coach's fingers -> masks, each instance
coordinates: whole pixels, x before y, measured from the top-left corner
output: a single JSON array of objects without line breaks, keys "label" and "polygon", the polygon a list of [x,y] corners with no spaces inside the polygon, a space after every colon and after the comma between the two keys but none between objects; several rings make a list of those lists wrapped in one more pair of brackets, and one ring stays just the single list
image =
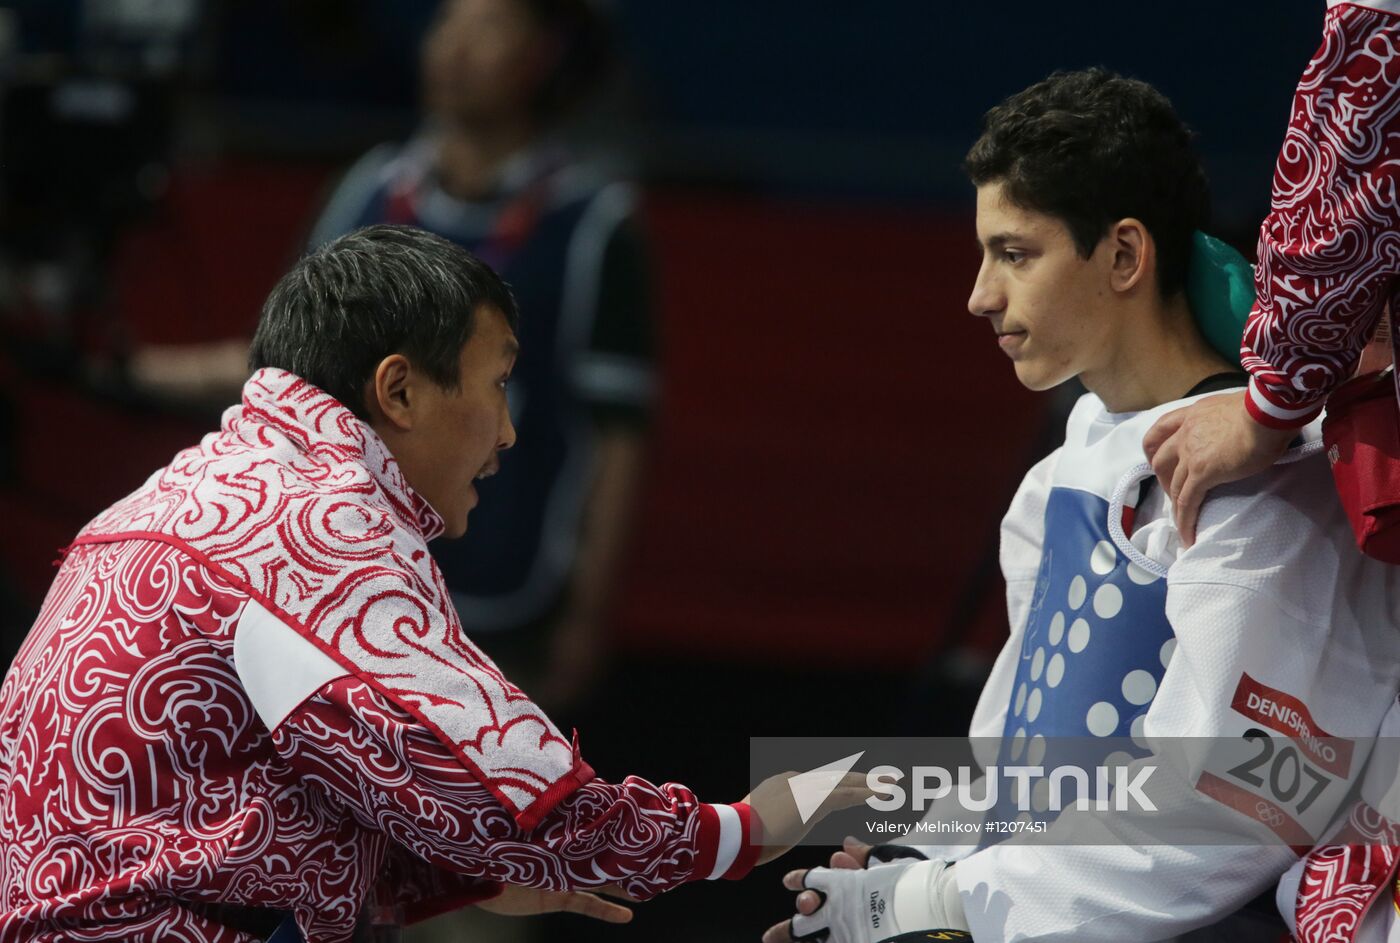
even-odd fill
[{"label": "coach's fingers", "polygon": [[1200,511],[1207,488],[1202,486],[1202,481],[1199,476],[1188,478],[1181,488],[1174,506],[1174,514],[1179,535],[1183,545],[1189,548],[1194,544]]},{"label": "coach's fingers", "polygon": [[636,903],[642,902],[625,890],[620,883],[612,883],[595,889],[595,893],[601,894]]},{"label": "coach's fingers", "polygon": [[782,883],[784,888],[791,891],[800,891],[805,889],[804,882],[808,869],[789,871],[783,878]]},{"label": "coach's fingers", "polygon": [[1173,503],[1173,510],[1187,482],[1192,476],[1192,471],[1188,462],[1184,460],[1177,462],[1166,490]]},{"label": "coach's fingers", "polygon": [[561,902],[561,911],[573,913],[610,923],[620,924],[629,923],[634,915],[631,909],[593,894],[585,892],[571,892]]},{"label": "coach's fingers", "polygon": [[1172,437],[1182,425],[1188,413],[1188,408],[1182,408],[1168,413],[1157,420],[1144,437],[1142,446],[1148,461],[1152,462],[1159,448]]},{"label": "coach's fingers", "polygon": [[809,916],[814,913],[821,907],[823,900],[821,896],[815,891],[807,890],[799,894],[796,900],[796,906],[797,912],[805,916]]},{"label": "coach's fingers", "polygon": [[819,813],[823,816],[835,811],[860,805],[875,795],[874,791],[870,786],[866,774],[857,772],[848,772],[842,777],[841,781],[819,808]]},{"label": "coach's fingers", "polygon": [[1181,438],[1175,437],[1162,442],[1150,462],[1151,468],[1164,492],[1170,494],[1173,478],[1182,464],[1180,453]]}]

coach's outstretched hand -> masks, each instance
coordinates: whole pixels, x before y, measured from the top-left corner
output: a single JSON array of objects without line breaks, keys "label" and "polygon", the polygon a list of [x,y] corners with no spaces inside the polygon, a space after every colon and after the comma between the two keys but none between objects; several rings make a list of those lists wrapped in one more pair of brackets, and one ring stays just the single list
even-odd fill
[{"label": "coach's outstretched hand", "polygon": [[1277,430],[1263,426],[1250,417],[1244,406],[1244,392],[1212,396],[1162,416],[1144,437],[1143,449],[1164,491],[1172,500],[1176,526],[1184,547],[1194,544],[1200,508],[1209,490],[1220,484],[1238,480],[1268,469],[1285,450],[1297,430]]},{"label": "coach's outstretched hand", "polygon": [[864,773],[848,772],[841,776],[825,800],[805,821],[798,809],[790,781],[797,773],[789,772],[770,777],[759,784],[743,801],[749,805],[761,824],[761,838],[764,846],[757,859],[759,865],[780,857],[803,839],[814,826],[834,811],[859,805],[874,795]]}]

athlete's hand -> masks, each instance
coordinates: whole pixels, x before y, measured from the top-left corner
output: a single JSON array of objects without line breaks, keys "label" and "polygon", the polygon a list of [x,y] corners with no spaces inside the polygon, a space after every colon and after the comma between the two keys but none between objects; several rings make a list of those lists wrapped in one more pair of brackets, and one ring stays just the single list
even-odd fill
[{"label": "athlete's hand", "polygon": [[[819,892],[805,888],[806,869],[788,872],[781,883],[785,889],[792,891],[800,891],[795,902],[795,910],[802,916],[811,916],[822,906],[823,900]],[[762,936],[761,943],[794,943],[791,920],[785,920],[769,928]]]},{"label": "athlete's hand", "polygon": [[889,943],[901,939],[971,940],[950,864],[940,860],[908,859],[861,869],[834,869],[818,868],[790,872],[782,879],[784,888],[798,892],[794,916],[767,929],[761,943],[793,943],[798,940],[826,939],[833,943]]},{"label": "athlete's hand", "polygon": [[556,891],[510,885],[504,885],[501,894],[477,904],[480,909],[500,915],[511,916],[527,916],[548,913],[564,912],[573,913],[610,923],[620,924],[630,922],[633,915],[629,908],[591,893],[579,891]]},{"label": "athlete's hand", "polygon": [[798,773],[789,772],[770,777],[759,784],[743,801],[749,805],[761,824],[761,839],[764,846],[757,859],[757,864],[764,864],[784,854],[800,841],[817,824],[832,812],[859,805],[874,795],[864,773],[850,772],[843,775],[815,813],[804,823],[798,810],[788,781]]},{"label": "athlete's hand", "polygon": [[[849,870],[862,869],[867,865],[873,846],[864,843],[848,835],[843,842],[842,850],[832,853],[829,864],[830,869]],[[801,890],[796,899],[796,910],[803,915],[810,915],[821,905],[821,899],[818,893],[812,890]],[[805,870],[790,872],[785,879],[785,886],[790,878],[797,885],[787,888],[791,890],[799,890],[801,886],[801,878],[806,874]]]},{"label": "athlete's hand", "polygon": [[[853,837],[848,836],[843,840],[842,850],[832,853],[828,867],[834,870],[856,870],[866,868],[870,860],[874,846],[864,843]],[[784,880],[784,886],[791,890],[800,890],[796,902],[796,908],[799,914],[808,915],[813,914],[821,904],[821,898],[817,892],[809,889],[802,889],[801,882],[806,873],[805,869],[788,873]]]},{"label": "athlete's hand", "polygon": [[1164,491],[1172,499],[1176,526],[1184,547],[1194,544],[1200,508],[1208,491],[1217,485],[1238,480],[1268,469],[1285,450],[1297,430],[1277,430],[1263,426],[1248,415],[1242,392],[1212,396],[1162,416],[1143,438],[1143,449]]}]

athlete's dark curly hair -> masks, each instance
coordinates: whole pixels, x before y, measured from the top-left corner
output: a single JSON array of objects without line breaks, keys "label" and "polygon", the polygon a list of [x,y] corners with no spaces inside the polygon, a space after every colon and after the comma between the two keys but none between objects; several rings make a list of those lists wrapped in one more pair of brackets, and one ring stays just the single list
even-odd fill
[{"label": "athlete's dark curly hair", "polygon": [[1071,72],[1058,72],[1003,101],[984,116],[981,135],[964,160],[965,171],[975,186],[1001,182],[1006,196],[1016,205],[1053,216],[1065,222],[1081,255],[1088,258],[1113,222],[1130,217],[1142,221],[1156,242],[1158,284],[1163,297],[1171,297],[1184,288],[1193,232],[1208,225],[1210,201],[1206,175],[1192,147],[1193,134],[1177,115],[1168,99],[1147,83],[1097,68]]}]

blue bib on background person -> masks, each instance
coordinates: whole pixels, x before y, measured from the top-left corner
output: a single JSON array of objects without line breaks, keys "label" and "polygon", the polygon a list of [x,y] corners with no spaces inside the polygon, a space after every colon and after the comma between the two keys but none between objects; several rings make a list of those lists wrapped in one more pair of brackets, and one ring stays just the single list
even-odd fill
[{"label": "blue bib on background person", "polygon": [[518,156],[503,171],[497,193],[478,202],[456,200],[438,187],[434,173],[435,141],[426,135],[399,147],[385,146],[369,154],[347,174],[311,238],[314,245],[367,224],[390,223],[417,226],[454,241],[493,267],[515,293],[521,314],[518,332],[521,350],[509,384],[510,409],[519,439],[502,458],[504,473],[476,484],[482,499],[470,516],[471,540],[434,542],[432,549],[466,627],[473,632],[515,629],[543,618],[563,594],[574,562],[582,516],[592,478],[597,407],[648,409],[652,387],[649,336],[632,341],[649,328],[628,324],[619,329],[613,311],[600,336],[605,272],[634,206],[632,189],[599,178],[569,163],[563,153],[543,149]]}]

